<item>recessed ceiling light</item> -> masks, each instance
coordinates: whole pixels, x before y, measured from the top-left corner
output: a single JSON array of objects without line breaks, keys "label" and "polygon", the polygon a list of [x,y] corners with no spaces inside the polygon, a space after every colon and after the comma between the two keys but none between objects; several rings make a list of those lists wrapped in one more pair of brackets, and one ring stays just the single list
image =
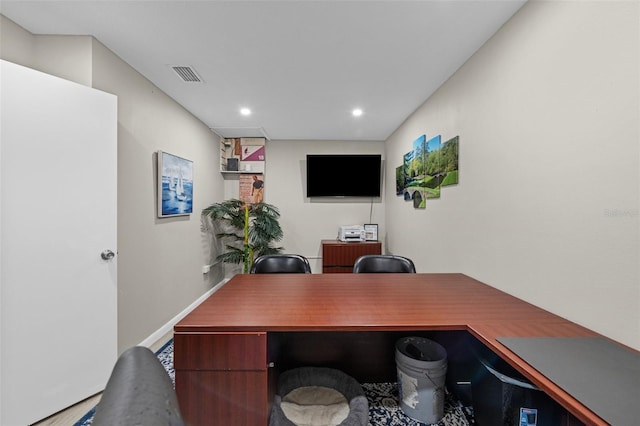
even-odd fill
[{"label": "recessed ceiling light", "polygon": [[352,115],[357,117],[362,115],[363,113],[362,109],[357,108],[352,111]]},{"label": "recessed ceiling light", "polygon": [[248,108],[241,108],[240,111],[241,114],[245,116],[247,116],[251,114],[251,110]]}]

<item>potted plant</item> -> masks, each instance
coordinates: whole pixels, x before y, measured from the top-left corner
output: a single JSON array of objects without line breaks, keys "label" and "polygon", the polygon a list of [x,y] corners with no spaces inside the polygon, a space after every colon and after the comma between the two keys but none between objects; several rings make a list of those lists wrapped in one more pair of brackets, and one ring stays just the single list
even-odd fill
[{"label": "potted plant", "polygon": [[225,252],[217,256],[217,260],[227,263],[242,264],[244,273],[248,273],[254,259],[262,255],[282,253],[283,247],[273,247],[274,243],[281,240],[283,236],[283,232],[278,221],[280,216],[279,210],[275,206],[265,203],[259,203],[249,204],[234,198],[220,203],[215,203],[202,210],[202,216],[209,217],[214,223],[218,224],[221,231],[217,233],[216,237],[226,239]]}]

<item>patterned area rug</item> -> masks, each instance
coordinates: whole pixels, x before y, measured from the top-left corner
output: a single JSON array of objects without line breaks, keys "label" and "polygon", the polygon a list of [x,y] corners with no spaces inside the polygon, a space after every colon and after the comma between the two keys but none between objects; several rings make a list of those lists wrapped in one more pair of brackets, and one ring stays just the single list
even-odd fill
[{"label": "patterned area rug", "polygon": [[[412,419],[403,413],[398,402],[398,389],[396,383],[364,383],[362,386],[369,403],[369,426],[425,426],[425,424]],[[468,426],[475,425],[471,408],[465,407],[450,394],[446,393],[443,419],[435,425],[440,426]],[[173,340],[171,340],[155,353],[165,368],[173,381],[175,374],[173,367]],[[91,425],[95,411],[94,407],[73,426],[84,426]]]},{"label": "patterned area rug", "polygon": [[[362,384],[364,391],[369,403],[369,426],[425,426],[425,424],[415,420],[404,414],[399,405],[398,390],[397,383],[366,383]],[[475,425],[473,414],[471,407],[465,407],[449,393],[445,392],[444,415],[440,422],[433,424],[439,426],[460,426]]]}]

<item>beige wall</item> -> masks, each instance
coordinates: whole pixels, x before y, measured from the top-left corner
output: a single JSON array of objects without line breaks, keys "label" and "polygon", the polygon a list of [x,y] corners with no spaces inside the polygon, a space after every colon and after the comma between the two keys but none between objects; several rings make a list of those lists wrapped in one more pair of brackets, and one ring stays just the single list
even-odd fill
[{"label": "beige wall", "polygon": [[12,21],[0,14],[0,32],[2,36],[0,43],[0,54],[3,59],[91,87],[91,58],[92,38],[85,36],[34,36]]},{"label": "beige wall", "polygon": [[[420,272],[460,271],[640,350],[640,220],[639,183],[640,15],[638,2],[560,2],[530,1],[432,97],[425,102],[386,142],[387,184],[386,210],[388,250],[413,257]],[[428,201],[426,210],[415,210],[395,195],[390,178],[418,135],[460,136],[460,185],[443,188],[441,199]]]},{"label": "beige wall", "polygon": [[[640,343],[639,106],[639,11],[637,2],[550,2],[531,0],[502,29],[385,142],[268,141],[265,200],[281,208],[286,250],[310,256],[315,272],[319,272],[320,239],[334,237],[340,224],[379,223],[387,252],[412,256],[420,272],[460,271],[639,349]],[[197,121],[93,39],[91,45],[92,84],[119,96],[119,213],[120,349],[144,339],[220,279],[220,273],[207,279],[200,274],[200,266],[208,256],[207,240],[199,233],[199,217],[159,221],[154,215],[153,154],[158,148],[196,160],[196,212],[211,202],[237,195],[237,181],[222,178],[218,172],[217,140]],[[380,202],[312,202],[304,197],[304,156],[311,152],[381,152],[384,148],[386,193]],[[460,136],[460,185],[444,188],[440,200],[429,200],[426,210],[416,210],[395,194],[394,172],[417,135]],[[2,18],[2,57],[31,67],[38,37],[24,35]]]},{"label": "beige wall", "polygon": [[33,68],[34,68],[34,42],[35,38],[21,27],[0,14],[0,54],[2,59]]},{"label": "beige wall", "polygon": [[281,222],[284,232],[284,238],[281,243],[286,252],[301,254],[309,258],[313,273],[320,273],[322,269],[320,239],[335,239],[340,225],[361,225],[365,223],[379,223],[379,235],[383,235],[385,222],[383,197],[375,199],[367,198],[359,199],[353,198],[343,199],[306,199],[306,155],[311,154],[362,153],[382,155],[384,165],[384,141],[307,141],[269,141],[266,146],[265,201],[278,207],[281,212]]},{"label": "beige wall", "polygon": [[[199,212],[210,203],[221,200],[223,195],[223,182],[219,172],[219,139],[207,127],[92,37],[63,37],[33,36],[2,16],[2,58],[81,83],[118,96],[118,340],[119,352],[148,338],[222,279],[222,268],[216,265],[208,275],[202,275],[202,266],[210,263],[215,254],[211,252],[208,236],[201,233]],[[155,154],[159,149],[194,161],[194,215],[161,220],[156,217],[156,179]]]}]

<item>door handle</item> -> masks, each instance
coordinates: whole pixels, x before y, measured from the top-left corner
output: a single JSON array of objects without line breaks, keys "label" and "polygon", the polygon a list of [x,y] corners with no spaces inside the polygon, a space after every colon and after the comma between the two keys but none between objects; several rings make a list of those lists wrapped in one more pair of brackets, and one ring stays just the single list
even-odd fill
[{"label": "door handle", "polygon": [[104,250],[101,254],[101,258],[104,260],[110,260],[114,258],[115,257],[115,253],[113,251],[106,249],[108,250]]}]

